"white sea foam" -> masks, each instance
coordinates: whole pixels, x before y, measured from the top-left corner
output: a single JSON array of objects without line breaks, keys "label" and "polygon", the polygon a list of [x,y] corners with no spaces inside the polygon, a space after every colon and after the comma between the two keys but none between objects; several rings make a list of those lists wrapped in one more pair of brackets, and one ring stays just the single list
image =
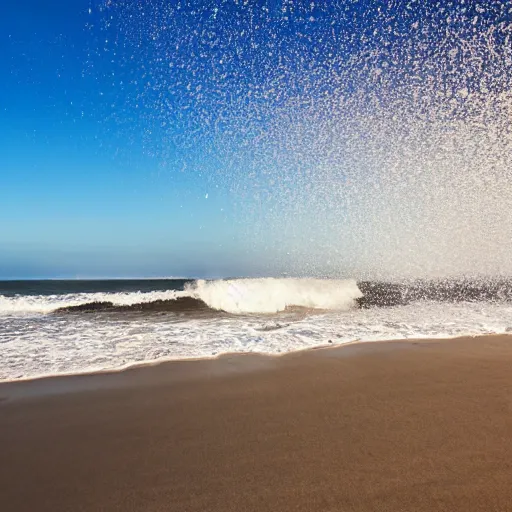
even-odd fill
[{"label": "white sea foam", "polygon": [[0,380],[123,368],[129,365],[158,360],[210,357],[224,353],[250,352],[276,354],[305,349],[327,344],[342,344],[354,341],[374,341],[392,339],[432,337],[436,338],[506,332],[512,328],[512,305],[508,303],[431,303],[420,302],[404,306],[363,310],[333,311],[305,316],[292,311],[278,314],[274,316],[244,315],[198,319],[144,315],[129,318],[122,315],[107,316],[87,315],[45,315],[4,317],[0,322]]}]

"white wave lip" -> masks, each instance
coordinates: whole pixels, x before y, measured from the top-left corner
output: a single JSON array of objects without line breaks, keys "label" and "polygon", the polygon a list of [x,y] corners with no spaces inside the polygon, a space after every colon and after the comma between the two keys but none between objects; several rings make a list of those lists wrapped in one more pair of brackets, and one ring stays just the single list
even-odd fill
[{"label": "white wave lip", "polygon": [[339,280],[279,278],[262,278],[258,279],[243,279],[208,281],[199,280],[187,288],[191,295],[205,302],[210,308],[235,314],[252,313],[276,313],[282,311],[291,306],[329,310],[348,310],[353,307],[356,299],[363,296],[355,280]]},{"label": "white wave lip", "polygon": [[140,292],[108,293],[83,293],[56,295],[20,296],[8,297],[0,295],[0,316],[15,315],[46,314],[61,308],[96,302],[111,302],[116,305],[131,305],[141,303],[147,303],[159,300],[173,300],[185,294],[184,292],[172,290],[166,291]]},{"label": "white wave lip", "polygon": [[354,280],[337,280],[278,278],[263,278],[259,279],[241,279],[208,281],[200,280],[188,285],[184,291],[169,290],[165,291],[110,293],[86,293],[44,296],[20,296],[10,297],[0,296],[0,316],[46,314],[61,308],[96,302],[110,302],[116,305],[131,305],[152,302],[158,300],[173,300],[183,297],[191,297],[204,301],[210,308],[235,314],[252,313],[276,313],[290,306],[298,306],[315,309],[334,310],[347,310],[353,308],[355,299],[363,296]]}]

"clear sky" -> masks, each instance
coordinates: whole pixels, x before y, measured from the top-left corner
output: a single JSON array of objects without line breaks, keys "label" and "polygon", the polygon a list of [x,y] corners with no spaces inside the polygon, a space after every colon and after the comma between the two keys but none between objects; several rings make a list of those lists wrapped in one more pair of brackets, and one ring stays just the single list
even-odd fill
[{"label": "clear sky", "polygon": [[[89,8],[100,8],[86,0],[54,0],[47,2],[20,0],[3,4],[0,20],[0,66],[3,71],[0,86],[0,278],[25,277],[60,277],[198,275],[235,274],[253,269],[243,261],[246,256],[234,223],[229,192],[209,183],[200,173],[185,172],[177,165],[165,165],[162,159],[149,154],[135,137],[130,139],[117,122],[108,118],[110,111],[103,90],[112,93],[106,70],[89,71],[90,52],[99,32],[87,27],[90,20]],[[139,126],[130,126],[130,134],[136,133]],[[102,67],[102,59],[96,58],[95,66]],[[126,107],[121,114],[129,117],[130,111]]]},{"label": "clear sky", "polygon": [[512,224],[510,213],[510,156],[511,12],[507,1],[427,2],[420,0],[342,0],[338,1],[246,0],[18,0],[1,5],[0,28],[0,278],[274,275],[285,272],[306,275],[439,275],[459,273],[509,273]]},{"label": "clear sky", "polygon": [[4,4],[0,21],[0,66],[3,71],[0,86],[0,278],[75,277],[261,275],[289,270],[290,262],[278,263],[291,254],[283,242],[283,226],[267,226],[263,210],[271,212],[278,184],[264,173],[277,173],[267,141],[262,154],[251,154],[251,142],[260,138],[271,106],[282,106],[288,97],[302,93],[306,86],[294,78],[308,67],[326,71],[331,57],[321,35],[331,32],[332,9],[324,7],[315,13],[314,3],[307,2],[297,11],[286,1],[255,2],[165,1],[50,0],[21,0]]}]

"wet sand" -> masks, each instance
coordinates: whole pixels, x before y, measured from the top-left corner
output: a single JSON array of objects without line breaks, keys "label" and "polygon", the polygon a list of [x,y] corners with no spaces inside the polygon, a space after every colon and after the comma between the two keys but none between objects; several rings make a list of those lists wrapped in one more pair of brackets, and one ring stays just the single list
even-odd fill
[{"label": "wet sand", "polygon": [[512,511],[512,336],[490,336],[466,339],[372,343],[309,351],[280,357],[228,356],[213,360],[166,363],[109,374],[56,378],[0,385],[0,511],[237,511]]}]

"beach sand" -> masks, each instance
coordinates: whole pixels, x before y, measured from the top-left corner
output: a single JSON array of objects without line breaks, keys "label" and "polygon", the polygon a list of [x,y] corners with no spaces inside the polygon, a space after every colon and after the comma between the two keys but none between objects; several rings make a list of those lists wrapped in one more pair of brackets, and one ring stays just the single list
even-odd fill
[{"label": "beach sand", "polygon": [[212,360],[166,363],[108,374],[47,379],[0,385],[0,508],[1,512],[28,511],[217,511],[226,512],[259,511],[512,511],[512,336],[489,336],[446,340],[369,343],[307,351],[279,357],[249,356],[227,356]]}]

